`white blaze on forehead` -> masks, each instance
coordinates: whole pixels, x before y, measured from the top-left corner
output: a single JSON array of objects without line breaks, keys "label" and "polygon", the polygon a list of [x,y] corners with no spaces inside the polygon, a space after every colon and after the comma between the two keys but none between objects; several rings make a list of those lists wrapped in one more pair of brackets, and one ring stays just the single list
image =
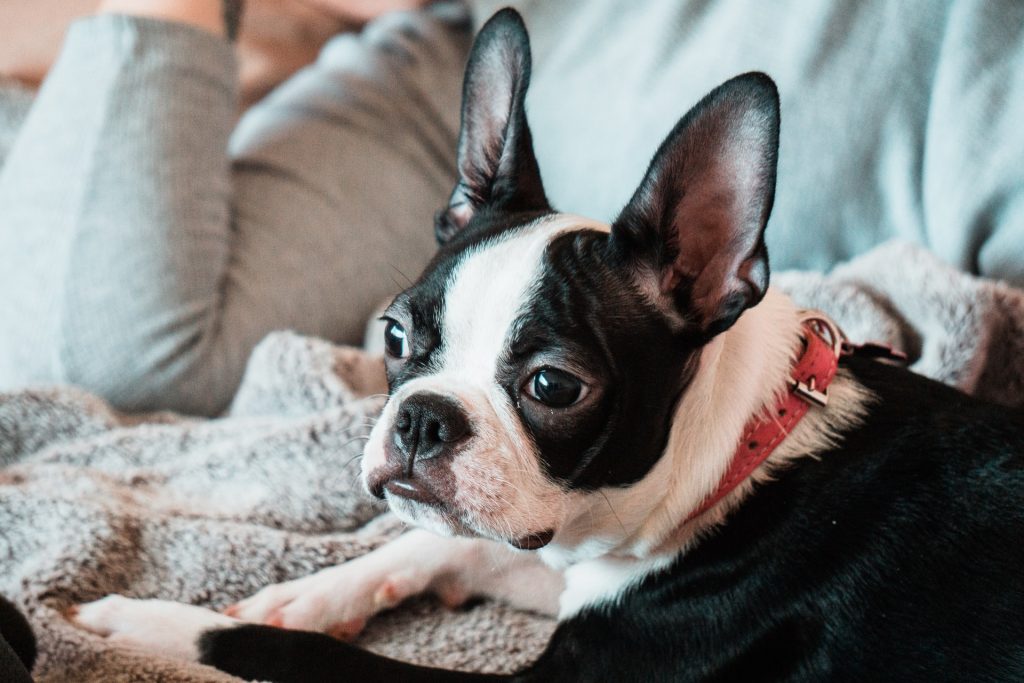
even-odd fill
[{"label": "white blaze on forehead", "polygon": [[522,312],[540,276],[541,262],[545,247],[560,233],[585,230],[609,231],[608,225],[569,214],[557,214],[523,230],[511,237],[483,244],[467,255],[451,275],[445,299],[442,333],[444,337],[439,370],[472,377],[479,381],[494,381],[498,359],[506,349],[513,322]]}]

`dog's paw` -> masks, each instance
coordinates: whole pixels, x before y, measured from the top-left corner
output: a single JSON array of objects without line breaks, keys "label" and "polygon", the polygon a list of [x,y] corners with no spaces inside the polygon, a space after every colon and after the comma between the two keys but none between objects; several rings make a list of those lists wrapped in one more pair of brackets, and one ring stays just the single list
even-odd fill
[{"label": "dog's paw", "polygon": [[110,595],[97,601],[73,607],[67,612],[68,619],[77,626],[105,638],[110,643],[188,661],[199,661],[198,640],[201,634],[209,630],[237,625],[238,621],[204,608],[169,601],[129,599],[118,595]]},{"label": "dog's paw", "polygon": [[[250,597],[226,609],[225,614],[245,621],[292,629],[322,632],[343,640],[350,640],[361,632],[370,618],[381,611],[395,606],[409,597],[424,592],[433,577],[412,564],[399,569],[380,562],[372,554],[304,578],[267,587]],[[442,599],[453,604],[463,601],[466,596],[442,595]]]},{"label": "dog's paw", "polygon": [[300,579],[266,587],[254,595],[226,609],[224,614],[246,621],[284,628],[322,632],[344,640],[352,639],[361,632],[369,618],[380,609],[367,602],[366,596],[349,584],[337,567]]}]

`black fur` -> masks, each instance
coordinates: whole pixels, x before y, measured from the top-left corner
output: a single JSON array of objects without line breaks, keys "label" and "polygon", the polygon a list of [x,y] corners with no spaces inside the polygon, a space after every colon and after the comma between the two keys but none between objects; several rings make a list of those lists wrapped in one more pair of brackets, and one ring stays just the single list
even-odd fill
[{"label": "black fur", "polygon": [[[587,680],[758,681],[1024,681],[1024,442],[1019,414],[983,403],[911,372],[856,358],[848,363],[857,377],[879,397],[864,427],[849,434],[841,447],[816,459],[803,459],[752,495],[723,526],[665,572],[650,577],[615,607],[592,611],[561,625],[537,670]],[[581,656],[573,649],[591,641],[606,644]]]},{"label": "black fur", "polygon": [[260,625],[248,625],[236,628],[210,631],[201,637],[199,643],[201,661],[248,680],[263,680],[278,683],[326,683],[332,681],[407,683],[482,681],[499,680],[504,677],[444,671],[387,659],[322,634],[286,630]]},{"label": "black fur", "polygon": [[16,683],[31,682],[29,672],[33,667],[36,657],[36,643],[31,627],[23,615],[6,599],[0,596],[0,680],[4,683]]}]

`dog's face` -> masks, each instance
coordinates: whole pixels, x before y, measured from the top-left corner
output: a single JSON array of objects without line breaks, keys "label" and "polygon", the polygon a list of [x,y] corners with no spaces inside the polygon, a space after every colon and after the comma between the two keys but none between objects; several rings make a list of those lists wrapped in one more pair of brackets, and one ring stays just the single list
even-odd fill
[{"label": "dog's face", "polygon": [[698,368],[701,348],[764,295],[768,272],[763,236],[774,192],[778,107],[773,83],[763,75],[744,75],[716,89],[681,120],[657,153],[641,186],[612,227],[552,210],[543,191],[523,106],[529,75],[529,47],[522,21],[507,9],[490,20],[476,40],[467,69],[458,160],[460,179],[435,227],[442,248],[416,284],[398,296],[385,313],[386,362],[391,397],[367,444],[363,467],[366,486],[406,520],[441,532],[488,537],[530,550],[563,540],[586,541],[578,523],[591,498],[641,482],[662,456],[677,403]]},{"label": "dog's face", "polygon": [[626,270],[609,264],[607,231],[583,219],[554,213],[522,218],[446,245],[419,282],[396,299],[385,314],[388,375],[392,396],[372,445],[382,451],[367,455],[371,490],[387,494],[394,509],[410,518],[459,532],[496,536],[526,549],[545,544],[577,505],[573,494],[637,482],[662,452],[672,408],[686,383],[698,347],[679,342],[669,323],[631,282]]}]

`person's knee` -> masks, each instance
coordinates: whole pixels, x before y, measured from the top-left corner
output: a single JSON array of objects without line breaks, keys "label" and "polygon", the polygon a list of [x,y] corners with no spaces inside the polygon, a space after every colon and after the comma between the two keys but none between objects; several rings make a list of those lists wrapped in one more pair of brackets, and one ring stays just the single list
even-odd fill
[{"label": "person's knee", "polygon": [[121,412],[134,413],[168,410],[189,415],[214,416],[223,411],[229,403],[243,374],[248,350],[239,348],[235,354],[228,351],[227,340],[211,321],[204,325],[178,326],[173,330],[147,336],[102,335],[99,330],[91,330],[75,339],[76,349],[64,355],[64,380],[101,397]]},{"label": "person's knee", "polygon": [[359,135],[380,140],[382,144],[404,149],[415,156],[420,147],[437,154],[436,132],[443,132],[446,139],[439,143],[453,156],[458,132],[462,77],[472,35],[467,11],[458,4],[448,2],[423,10],[388,14],[369,23],[360,33],[340,33],[325,44],[315,62],[279,86],[271,95],[246,111],[230,142],[233,156],[244,161],[251,155],[261,157],[272,143],[276,151],[293,137],[305,134],[307,126],[320,131],[316,123],[328,123],[332,128],[357,130]]}]

